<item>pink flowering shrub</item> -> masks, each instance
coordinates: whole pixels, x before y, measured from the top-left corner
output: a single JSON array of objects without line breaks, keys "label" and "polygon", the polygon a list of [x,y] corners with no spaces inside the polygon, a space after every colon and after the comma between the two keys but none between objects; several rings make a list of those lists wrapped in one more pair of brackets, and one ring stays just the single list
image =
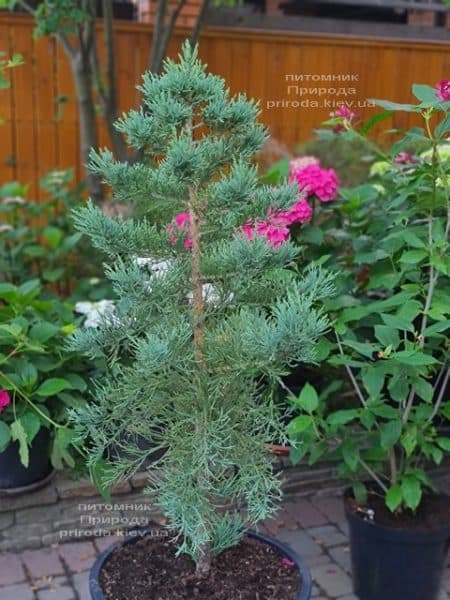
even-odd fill
[{"label": "pink flowering shrub", "polygon": [[290,178],[291,183],[298,182],[299,191],[305,193],[307,197],[312,196],[316,196],[321,202],[328,202],[334,200],[337,196],[338,190],[340,183],[339,179],[334,169],[325,169],[316,164],[310,164],[296,171]]},{"label": "pink flowering shrub", "polygon": [[0,390],[0,413],[8,406],[12,403],[11,402],[10,396],[7,390]]},{"label": "pink flowering shrub", "polygon": [[183,244],[185,248],[192,248],[192,239],[190,235],[189,227],[190,219],[190,214],[187,212],[182,212],[177,214],[171,223],[166,227],[167,231],[171,234],[169,238],[170,243],[174,244],[178,242],[177,232],[183,236],[184,240]]},{"label": "pink flowering shrub", "polygon": [[435,86],[437,90],[436,94],[438,98],[439,99],[443,101],[450,101],[450,80],[442,80]]}]

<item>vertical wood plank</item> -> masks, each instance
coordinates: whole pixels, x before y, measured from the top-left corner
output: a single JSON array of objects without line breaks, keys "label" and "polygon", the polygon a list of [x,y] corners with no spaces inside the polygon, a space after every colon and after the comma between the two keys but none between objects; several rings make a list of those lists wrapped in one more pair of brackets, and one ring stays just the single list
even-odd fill
[{"label": "vertical wood plank", "polygon": [[15,127],[16,169],[16,177],[21,183],[29,185],[29,198],[36,198],[38,194],[38,178],[36,122],[36,100],[37,92],[34,79],[34,44],[32,36],[32,30],[28,22],[23,22],[12,28],[12,48],[23,56],[24,64],[17,68],[13,69],[11,73],[13,94]]},{"label": "vertical wood plank", "polygon": [[[12,87],[0,90],[0,121],[4,121],[0,125],[0,182],[13,181],[16,177],[16,171],[15,164],[16,160],[14,127],[15,121],[14,117],[13,92]],[[6,23],[0,23],[0,52],[5,52],[5,58],[12,55],[10,35],[10,26]],[[10,73],[6,74],[9,78]]]}]

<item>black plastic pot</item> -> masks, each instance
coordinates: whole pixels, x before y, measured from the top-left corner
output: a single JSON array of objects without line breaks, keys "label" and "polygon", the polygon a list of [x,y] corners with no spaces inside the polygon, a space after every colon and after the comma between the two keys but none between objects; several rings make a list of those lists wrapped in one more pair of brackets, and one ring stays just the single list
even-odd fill
[{"label": "black plastic pot", "polygon": [[420,530],[402,529],[384,526],[363,519],[346,507],[346,514],[349,524],[350,546],[354,592],[360,600],[438,600],[440,583],[450,542],[450,525],[436,530]]},{"label": "black plastic pot", "polygon": [[[311,576],[308,568],[302,559],[297,553],[287,546],[272,538],[253,531],[248,531],[246,536],[256,539],[273,547],[290,560],[294,562],[300,574],[302,582],[302,588],[296,600],[309,600],[311,596],[311,591],[312,585]],[[132,544],[137,542],[145,532],[145,531],[135,531],[136,535],[127,538],[125,541],[117,543],[108,548],[99,555],[90,571],[89,582],[89,587],[92,600],[106,600],[104,595],[100,586],[100,573],[105,563],[115,548],[125,544]]]},{"label": "black plastic pot", "polygon": [[19,454],[19,446],[18,442],[10,443],[4,451],[0,453],[0,491],[5,491],[9,493],[18,493],[31,488],[37,488],[41,483],[44,484],[52,472],[52,467],[50,463],[50,434],[49,430],[45,428],[41,428],[35,437],[29,449],[29,466],[26,468],[21,464]]}]

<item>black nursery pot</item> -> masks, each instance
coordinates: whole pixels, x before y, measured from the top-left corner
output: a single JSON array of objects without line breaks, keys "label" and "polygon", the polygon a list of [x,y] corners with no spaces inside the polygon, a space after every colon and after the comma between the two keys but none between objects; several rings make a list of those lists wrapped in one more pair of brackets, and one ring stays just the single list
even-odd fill
[{"label": "black nursery pot", "polygon": [[0,453],[0,491],[5,491],[9,493],[17,493],[30,489],[34,489],[45,483],[52,471],[52,467],[50,463],[50,440],[51,436],[50,431],[46,428],[41,428],[33,440],[29,449],[29,465],[26,469],[20,462],[18,442],[10,443],[4,451]]},{"label": "black nursery pot", "polygon": [[363,519],[351,511],[346,504],[346,515],[349,525],[350,546],[354,592],[360,600],[437,600],[439,593],[440,583],[450,542],[450,526],[432,530],[424,530],[401,529],[381,525]]},{"label": "black nursery pot", "polygon": [[[280,554],[289,559],[294,563],[300,574],[302,585],[301,591],[298,595],[297,600],[309,600],[311,596],[312,582],[309,570],[302,558],[293,550],[289,547],[272,538],[250,530],[245,534],[249,537],[271,546],[277,550]],[[92,600],[106,600],[100,585],[100,574],[103,566],[115,548],[124,544],[131,544],[136,543],[145,533],[145,531],[135,531],[136,535],[128,538],[122,542],[118,542],[105,550],[99,555],[91,569],[89,579],[89,587]]]}]

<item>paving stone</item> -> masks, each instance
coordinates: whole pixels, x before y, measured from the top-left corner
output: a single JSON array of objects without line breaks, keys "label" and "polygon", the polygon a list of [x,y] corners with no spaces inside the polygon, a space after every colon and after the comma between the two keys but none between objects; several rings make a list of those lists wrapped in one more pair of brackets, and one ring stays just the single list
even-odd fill
[{"label": "paving stone", "polygon": [[76,543],[69,543],[60,546],[59,551],[61,557],[69,569],[73,573],[78,573],[89,569],[94,561],[95,560],[96,552],[93,542],[78,542]]},{"label": "paving stone", "polygon": [[1,600],[34,600],[34,595],[28,584],[21,584],[15,585],[0,588],[0,596]]},{"label": "paving stone", "polygon": [[55,484],[59,498],[66,498],[89,497],[98,496],[98,491],[97,489],[90,479],[86,478],[76,480],[66,479],[62,476],[57,479]]},{"label": "paving stone", "polygon": [[357,596],[353,594],[347,594],[347,595],[339,597],[338,600],[359,600]]},{"label": "paving stone", "polygon": [[310,501],[304,498],[300,498],[292,503],[295,511],[296,519],[303,528],[315,527],[325,525],[328,521],[326,517],[314,507]]},{"label": "paving stone", "polygon": [[299,527],[296,520],[296,512],[293,508],[292,503],[285,503],[274,519],[275,523],[275,527],[277,527],[279,531],[296,531]]},{"label": "paving stone", "polygon": [[314,507],[327,517],[328,521],[333,523],[337,523],[342,522],[345,518],[344,508],[343,501],[340,497],[326,496],[316,496],[311,499],[311,501]]},{"label": "paving stone", "polygon": [[14,522],[14,514],[12,513],[3,513],[5,514],[0,514],[0,530],[3,530],[11,526]]},{"label": "paving stone", "polygon": [[21,551],[29,549],[36,549],[42,547],[42,540],[41,536],[21,537],[17,536],[9,538],[9,549],[16,551]]},{"label": "paving stone", "polygon": [[339,598],[340,596],[352,593],[352,583],[350,578],[340,567],[332,563],[311,567],[311,572],[313,579],[321,589],[332,598]]},{"label": "paving stone", "polygon": [[340,544],[347,543],[347,539],[342,532],[338,530],[338,528],[333,525],[324,525],[322,526],[308,529],[308,533],[314,537],[317,542],[328,547],[336,546]]},{"label": "paving stone", "polygon": [[328,551],[333,560],[338,564],[346,571],[350,573],[351,571],[351,557],[350,550],[348,546],[336,546],[338,547],[330,548]]},{"label": "paving stone", "polygon": [[60,508],[56,505],[51,507],[47,506],[27,508],[16,511],[16,523],[20,525],[29,524],[43,526],[42,521],[53,521],[59,518],[60,512]]},{"label": "paving stone", "polygon": [[91,600],[91,596],[89,590],[89,571],[80,573],[73,575],[73,584],[76,591],[78,595],[78,600]]},{"label": "paving stone", "polygon": [[322,550],[318,544],[304,531],[287,531],[279,534],[277,538],[284,542],[303,557],[314,557],[322,554]]},{"label": "paving stone", "polygon": [[54,504],[57,500],[58,496],[57,495],[56,489],[52,484],[48,486],[29,494],[24,494],[0,500],[0,513],[5,512],[9,512],[29,507],[38,507],[45,505]]},{"label": "paving stone", "polygon": [[315,597],[321,594],[320,590],[317,586],[313,584],[312,586],[311,593],[311,597]]},{"label": "paving stone", "polygon": [[331,563],[330,562],[330,557],[326,554],[320,554],[320,555],[307,558],[307,563],[309,568],[313,568],[311,567],[316,566],[327,564]]},{"label": "paving stone", "polygon": [[123,536],[110,535],[106,536],[95,538],[94,544],[98,551],[101,552],[108,548],[118,541],[123,541]]},{"label": "paving stone", "polygon": [[337,524],[338,529],[343,532],[345,536],[349,537],[349,525],[347,520],[345,520],[338,523]]},{"label": "paving stone", "polygon": [[6,554],[0,555],[0,586],[5,586],[18,583],[25,581],[26,577],[20,558],[17,554],[8,553]]},{"label": "paving stone", "polygon": [[22,553],[22,559],[28,571],[33,579],[38,579],[44,576],[59,575],[63,575],[64,571],[63,566],[60,560],[57,552],[55,548],[50,547],[36,550],[28,550]]},{"label": "paving stone", "polygon": [[146,472],[139,472],[141,473],[136,473],[131,479],[131,484],[132,488],[137,489],[142,489],[148,485],[149,479],[149,474]]},{"label": "paving stone", "polygon": [[38,600],[76,600],[75,592],[72,588],[67,586],[64,586],[57,589],[53,589],[41,590],[37,592],[37,596]]},{"label": "paving stone", "polygon": [[69,582],[66,576],[46,576],[38,579],[33,580],[31,588],[35,591],[51,588],[52,589],[57,589],[63,586],[69,585]]}]

